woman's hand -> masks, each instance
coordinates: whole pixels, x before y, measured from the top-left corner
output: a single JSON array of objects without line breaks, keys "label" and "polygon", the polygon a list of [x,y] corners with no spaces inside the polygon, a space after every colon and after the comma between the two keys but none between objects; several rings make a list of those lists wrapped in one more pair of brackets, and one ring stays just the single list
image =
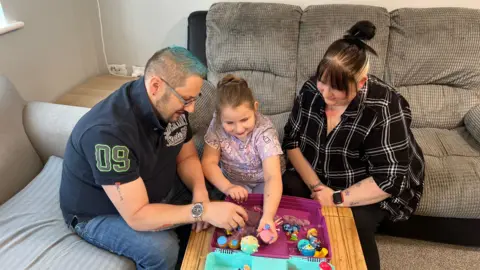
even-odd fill
[{"label": "woman's hand", "polygon": [[248,196],[248,192],[244,187],[237,185],[231,185],[230,187],[226,189],[225,194],[229,196],[235,201],[239,202],[243,202],[247,200]]},{"label": "woman's hand", "polygon": [[259,233],[264,230],[265,230],[267,224],[268,226],[269,230],[272,234],[273,238],[268,242],[268,244],[272,244],[273,243],[278,239],[278,235],[277,233],[275,224],[273,218],[270,218],[263,216],[260,221],[257,231]]},{"label": "woman's hand", "polygon": [[333,195],[334,191],[330,188],[328,186],[322,185],[316,188],[315,188],[311,195],[311,198],[317,201],[323,206],[336,206],[333,202]]}]

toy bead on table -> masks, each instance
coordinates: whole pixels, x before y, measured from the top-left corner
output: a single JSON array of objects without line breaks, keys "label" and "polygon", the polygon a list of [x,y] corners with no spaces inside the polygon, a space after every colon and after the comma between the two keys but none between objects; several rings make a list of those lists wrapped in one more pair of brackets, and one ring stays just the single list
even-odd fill
[{"label": "toy bead on table", "polygon": [[228,242],[229,249],[230,248],[235,250],[240,248],[240,243],[237,239],[233,238],[231,238]]},{"label": "toy bead on table", "polygon": [[217,244],[219,248],[226,248],[227,246],[227,238],[225,236],[221,236],[217,238]]},{"label": "toy bead on table", "polygon": [[241,239],[241,250],[249,255],[258,251],[259,244],[257,238],[253,236],[246,236]]}]

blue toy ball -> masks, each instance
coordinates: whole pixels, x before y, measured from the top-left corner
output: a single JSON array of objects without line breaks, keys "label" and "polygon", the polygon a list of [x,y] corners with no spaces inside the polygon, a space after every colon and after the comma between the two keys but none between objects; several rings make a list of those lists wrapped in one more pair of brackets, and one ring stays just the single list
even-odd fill
[{"label": "blue toy ball", "polygon": [[300,252],[303,248],[303,247],[310,244],[308,240],[304,239],[302,239],[297,243],[297,247],[299,250]]}]

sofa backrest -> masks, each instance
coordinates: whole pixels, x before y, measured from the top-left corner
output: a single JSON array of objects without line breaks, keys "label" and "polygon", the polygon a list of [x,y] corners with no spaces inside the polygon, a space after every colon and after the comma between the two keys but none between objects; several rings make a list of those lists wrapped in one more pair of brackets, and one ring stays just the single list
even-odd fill
[{"label": "sofa backrest", "polygon": [[10,198],[29,183],[41,169],[43,164],[32,146],[25,132],[22,117],[24,108],[26,103],[20,96],[12,84],[6,77],[0,76],[0,205]]},{"label": "sofa backrest", "polygon": [[[214,85],[224,75],[231,72],[247,79],[261,103],[261,110],[272,118],[281,134],[293,101],[293,90],[298,91],[304,82],[315,73],[317,66],[329,44],[339,38],[357,21],[370,19],[377,27],[376,36],[367,43],[377,51],[378,57],[371,56],[371,73],[391,84],[409,100],[413,116],[413,127],[440,128],[450,129],[463,125],[463,117],[474,106],[480,103],[480,10],[463,8],[405,8],[388,12],[385,8],[365,5],[322,5],[308,6],[303,10],[297,6],[268,3],[223,3],[213,4],[206,15],[206,57],[210,73],[207,79]],[[209,102],[210,107],[215,103]]]},{"label": "sofa backrest", "polygon": [[235,74],[246,79],[260,105],[260,111],[269,116],[278,128],[279,133],[283,133],[283,126],[292,107],[295,94],[296,72],[299,31],[299,27],[302,11],[300,7],[286,4],[260,3],[219,3],[211,6],[206,19],[207,32],[206,47],[206,54],[209,71],[208,79],[214,86],[225,75],[229,73]]},{"label": "sofa backrest", "polygon": [[368,20],[374,23],[376,27],[376,35],[372,40],[367,42],[377,53],[379,57],[371,56],[370,64],[371,68],[370,72],[380,78],[383,78],[388,42],[390,20],[388,11],[384,8],[360,5],[316,5],[307,7],[303,12],[301,20],[298,52],[297,75],[297,91],[299,91],[304,82],[315,74],[317,67],[328,47],[332,43],[336,40],[343,37],[347,30],[353,26],[356,22],[363,20]]},{"label": "sofa backrest", "polygon": [[391,12],[391,27],[387,53],[386,77],[408,100],[412,109],[413,119],[412,127],[441,128],[451,129],[462,125],[465,114],[474,106],[479,103],[480,81],[480,10],[460,8],[439,8],[417,9],[405,8]]}]

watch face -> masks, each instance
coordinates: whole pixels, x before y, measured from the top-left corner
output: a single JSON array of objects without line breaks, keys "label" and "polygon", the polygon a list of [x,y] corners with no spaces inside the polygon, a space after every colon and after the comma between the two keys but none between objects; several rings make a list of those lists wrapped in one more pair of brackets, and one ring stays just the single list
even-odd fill
[{"label": "watch face", "polygon": [[203,211],[203,205],[199,203],[198,203],[194,205],[192,209],[192,214],[194,217],[198,217],[202,215]]},{"label": "watch face", "polygon": [[339,204],[343,203],[343,201],[342,194],[339,192],[335,192],[333,195],[333,200],[335,204]]}]

